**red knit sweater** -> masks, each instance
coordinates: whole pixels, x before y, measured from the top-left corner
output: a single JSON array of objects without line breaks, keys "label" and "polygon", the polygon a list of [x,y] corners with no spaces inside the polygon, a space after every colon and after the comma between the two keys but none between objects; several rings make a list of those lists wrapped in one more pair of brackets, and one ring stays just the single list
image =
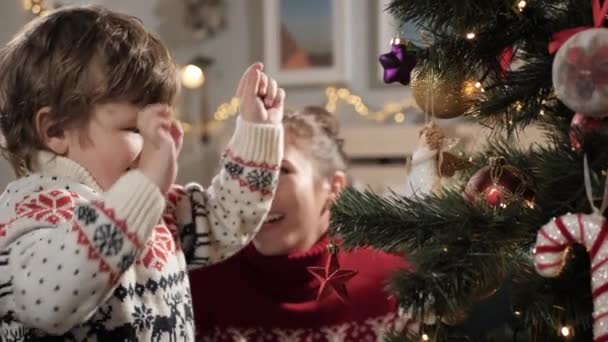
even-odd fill
[{"label": "red knit sweater", "polygon": [[350,252],[340,251],[338,257],[341,269],[354,269],[359,272],[345,284],[350,298],[345,304],[334,294],[320,301],[316,300],[320,282],[307,271],[308,266],[324,267],[328,256],[326,246],[328,242],[325,237],[307,252],[281,256],[263,256],[251,245],[228,261],[192,272],[190,277],[198,341],[378,341],[388,330],[401,329],[413,323],[404,315],[399,314],[395,302],[385,290],[386,281],[394,270],[408,266],[402,258],[368,249],[361,249]]}]

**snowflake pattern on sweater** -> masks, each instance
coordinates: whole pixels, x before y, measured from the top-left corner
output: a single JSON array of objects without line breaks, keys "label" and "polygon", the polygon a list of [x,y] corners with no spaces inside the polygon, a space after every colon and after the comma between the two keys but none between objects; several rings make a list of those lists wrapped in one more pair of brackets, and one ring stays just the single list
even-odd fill
[{"label": "snowflake pattern on sweater", "polygon": [[378,342],[385,341],[386,334],[417,329],[418,325],[411,317],[403,311],[399,311],[376,317],[370,318],[360,322],[353,321],[335,325],[322,327],[318,329],[281,329],[277,328],[269,329],[254,327],[245,329],[232,327],[226,328],[215,328],[213,332],[200,335],[197,339],[204,342],[252,342],[256,341],[275,342],[364,342]]},{"label": "snowflake pattern on sweater", "polygon": [[[282,127],[251,124],[239,121],[234,137],[222,161],[223,168],[206,191],[199,185],[174,186],[164,198],[156,186],[137,170],[129,171],[105,192],[101,191],[88,172],[72,161],[43,152],[39,153],[35,173],[11,183],[0,197],[0,341],[62,340],[73,341],[194,341],[193,315],[187,271],[189,267],[201,267],[221,261],[237,252],[249,243],[261,225],[270,207],[278,176],[278,164],[282,156]],[[243,169],[236,177],[230,172],[235,165]],[[261,145],[251,147],[253,141]],[[261,182],[259,174],[265,175]]]}]

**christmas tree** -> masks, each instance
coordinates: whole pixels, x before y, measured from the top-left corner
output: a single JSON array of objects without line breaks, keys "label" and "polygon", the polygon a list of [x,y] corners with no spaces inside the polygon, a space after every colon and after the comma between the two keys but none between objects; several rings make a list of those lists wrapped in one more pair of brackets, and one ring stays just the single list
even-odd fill
[{"label": "christmas tree", "polygon": [[[426,0],[393,0],[387,9],[401,24],[414,23],[423,34],[422,42],[394,41],[391,52],[380,57],[387,82],[409,83],[416,101],[427,114],[442,118],[466,115],[468,124],[488,127],[494,133],[481,151],[464,157],[469,162],[451,183],[439,187],[424,185],[425,191],[388,195],[350,189],[343,193],[332,210],[332,232],[341,238],[347,248],[371,246],[390,252],[403,254],[412,265],[412,270],[400,270],[392,278],[390,288],[402,306],[423,321],[419,332],[397,337],[413,341],[573,341],[608,341],[608,269],[606,240],[608,229],[604,224],[606,171],[608,167],[608,105],[608,29],[604,28],[608,1],[602,5],[599,0],[468,0],[448,1]],[[531,146],[519,146],[515,142],[526,127],[532,124],[542,129],[546,139]],[[500,311],[500,323],[483,321]],[[426,140],[427,145],[441,146],[441,139]]]}]

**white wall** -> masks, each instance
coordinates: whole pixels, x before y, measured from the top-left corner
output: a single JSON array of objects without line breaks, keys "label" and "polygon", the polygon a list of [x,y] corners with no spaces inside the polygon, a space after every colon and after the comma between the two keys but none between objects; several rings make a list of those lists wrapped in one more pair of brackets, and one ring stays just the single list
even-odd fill
[{"label": "white wall", "polygon": [[[0,3],[0,44],[3,45],[10,40],[13,36],[29,19],[28,14],[21,9],[21,1],[4,1]],[[2,191],[7,183],[13,179],[14,179],[14,175],[9,163],[4,160],[4,158],[0,158],[0,191]]]}]

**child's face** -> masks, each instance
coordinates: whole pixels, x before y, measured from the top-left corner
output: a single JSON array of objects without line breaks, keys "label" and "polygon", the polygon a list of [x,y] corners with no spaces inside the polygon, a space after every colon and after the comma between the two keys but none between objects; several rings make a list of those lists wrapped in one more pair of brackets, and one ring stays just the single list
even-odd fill
[{"label": "child's face", "polygon": [[281,165],[281,171],[275,196],[268,216],[260,231],[254,239],[254,244],[261,253],[267,255],[276,255],[285,254],[296,251],[304,251],[312,247],[327,230],[329,225],[329,210],[324,210],[331,196],[329,181],[318,176],[315,168],[315,164],[306,150],[306,141],[295,137],[286,130],[285,141],[284,158]]},{"label": "child's face", "polygon": [[143,146],[143,139],[136,129],[138,111],[142,108],[123,102],[111,102],[95,106],[89,122],[82,128],[68,132],[68,141],[69,145],[66,157],[78,163],[89,171],[103,191],[107,190],[129,169],[137,167],[137,161]]}]

